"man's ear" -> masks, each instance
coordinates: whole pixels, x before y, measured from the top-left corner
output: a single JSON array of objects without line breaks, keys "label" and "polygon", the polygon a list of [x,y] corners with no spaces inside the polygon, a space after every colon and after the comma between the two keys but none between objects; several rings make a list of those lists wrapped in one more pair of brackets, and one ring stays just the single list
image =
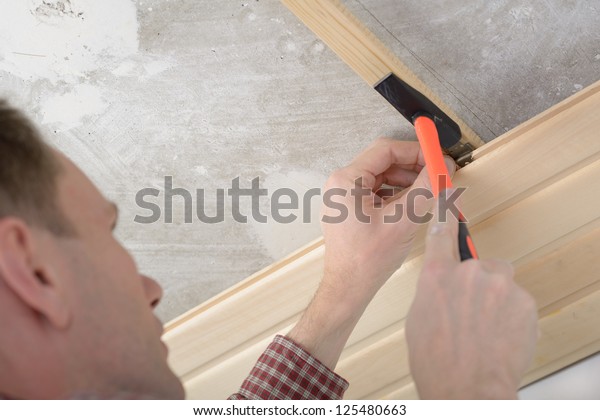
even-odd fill
[{"label": "man's ear", "polygon": [[70,313],[61,285],[56,278],[52,278],[52,269],[44,266],[45,262],[40,260],[36,251],[37,242],[33,231],[20,219],[9,217],[0,220],[0,278],[21,302],[24,305],[32,311],[43,316],[46,320],[56,328],[63,329],[68,326],[70,319]]}]

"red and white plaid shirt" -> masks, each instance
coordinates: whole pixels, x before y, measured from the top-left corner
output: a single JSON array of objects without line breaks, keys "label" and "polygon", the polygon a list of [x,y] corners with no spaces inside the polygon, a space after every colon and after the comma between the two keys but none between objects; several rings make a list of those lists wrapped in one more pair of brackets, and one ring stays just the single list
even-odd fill
[{"label": "red and white plaid shirt", "polygon": [[238,392],[228,398],[232,400],[259,399],[263,400],[272,399],[341,399],[349,384],[348,382],[328,368],[289,338],[278,335],[260,357],[248,376],[242,384]]}]

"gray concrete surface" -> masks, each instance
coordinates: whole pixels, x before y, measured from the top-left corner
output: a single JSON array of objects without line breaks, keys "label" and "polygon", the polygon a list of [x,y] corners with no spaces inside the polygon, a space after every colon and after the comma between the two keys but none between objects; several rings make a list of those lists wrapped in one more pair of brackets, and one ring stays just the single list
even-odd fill
[{"label": "gray concrete surface", "polygon": [[391,0],[356,0],[347,2],[351,8],[396,54],[449,104],[487,141],[491,140],[592,83],[600,79],[600,2],[584,0],[493,0],[487,1],[431,0],[398,2]]},{"label": "gray concrete surface", "polygon": [[[216,189],[229,187],[236,176],[245,188],[257,176],[266,188],[290,187],[301,194],[311,188],[320,187],[330,172],[343,165],[376,136],[414,137],[411,127],[276,0],[101,0],[0,0],[0,94],[26,110],[51,142],[70,156],[122,209],[117,235],[134,255],[143,272],[158,279],[166,291],[158,314],[166,322],[320,235],[314,206],[312,223],[236,223],[229,214],[221,224],[183,223],[183,201],[175,201],[174,223],[135,224],[134,216],[149,214],[135,203],[136,192],[153,186],[164,196],[164,176],[172,176],[175,187],[206,190],[208,215],[216,212]],[[596,1],[487,1],[429,0],[401,3],[390,0],[347,0],[348,7],[475,128],[488,141],[600,78],[600,4]],[[269,207],[268,199],[260,203],[263,210]]]}]

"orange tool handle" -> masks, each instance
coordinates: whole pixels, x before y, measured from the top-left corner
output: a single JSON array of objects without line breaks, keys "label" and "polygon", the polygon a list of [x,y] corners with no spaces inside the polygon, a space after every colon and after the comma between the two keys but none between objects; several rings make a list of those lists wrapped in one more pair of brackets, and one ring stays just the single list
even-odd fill
[{"label": "orange tool handle", "polygon": [[[444,159],[440,143],[437,129],[433,120],[425,115],[419,115],[414,120],[414,124],[419,142],[424,155],[426,166],[431,184],[434,197],[438,197],[440,192],[453,186]],[[466,225],[466,222],[462,213],[459,216],[459,230],[458,234],[459,250],[461,261],[472,258],[477,259],[478,257],[471,237]]]}]

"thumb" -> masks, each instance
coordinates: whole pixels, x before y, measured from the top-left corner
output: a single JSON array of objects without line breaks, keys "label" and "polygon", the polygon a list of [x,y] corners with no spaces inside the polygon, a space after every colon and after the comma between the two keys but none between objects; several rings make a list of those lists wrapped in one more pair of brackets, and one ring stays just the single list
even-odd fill
[{"label": "thumb", "polygon": [[[458,220],[452,212],[446,212],[446,208],[442,208],[442,200],[436,198],[433,213],[433,217],[430,223],[426,239],[424,259],[424,266],[432,264],[454,264],[460,262],[458,246]],[[448,189],[439,193],[447,198],[454,193],[454,189]]]},{"label": "thumb", "polygon": [[444,160],[450,176],[450,178],[453,178],[457,168],[457,164],[456,163],[452,157],[447,155],[444,155]]},{"label": "thumb", "polygon": [[[429,173],[426,165],[419,175],[412,188],[418,189],[428,198],[433,198],[434,196],[432,189],[431,180],[432,174]],[[429,212],[433,206],[434,200],[429,199],[425,200],[417,200],[410,200],[408,204],[410,207],[412,201],[414,206],[414,214],[425,214],[429,215]],[[455,161],[450,156],[444,155],[444,162],[447,168],[448,174],[442,174],[438,176],[445,177],[448,175],[451,179],[454,175],[457,167]],[[440,220],[440,208],[439,210],[440,200],[435,200],[436,204],[434,214],[434,220]],[[450,184],[450,180],[436,180],[446,185]],[[445,194],[451,195],[451,190],[440,193]],[[426,219],[418,222],[425,223],[431,219]],[[410,208],[406,209],[410,212]]]},{"label": "thumb", "polygon": [[[446,166],[450,180],[454,177],[457,167],[456,163],[452,157],[444,154],[444,162]],[[426,181],[423,187],[429,189],[430,191],[432,190],[431,185],[431,177],[435,175],[429,173],[429,177],[424,180]],[[447,176],[445,174],[436,174],[438,178]],[[422,172],[428,172],[429,167],[425,166]]]}]

